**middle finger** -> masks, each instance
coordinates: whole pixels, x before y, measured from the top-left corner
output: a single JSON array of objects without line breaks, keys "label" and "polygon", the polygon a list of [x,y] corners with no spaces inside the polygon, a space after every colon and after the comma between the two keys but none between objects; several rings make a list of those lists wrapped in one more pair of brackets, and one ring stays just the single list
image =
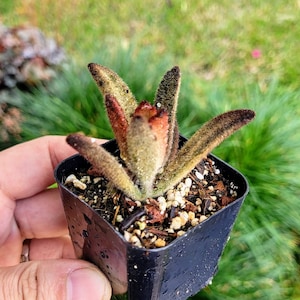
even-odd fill
[{"label": "middle finger", "polygon": [[61,200],[57,189],[48,189],[28,199],[17,200],[15,212],[15,217],[21,233],[24,239],[45,238],[59,237],[68,233],[67,224]]}]

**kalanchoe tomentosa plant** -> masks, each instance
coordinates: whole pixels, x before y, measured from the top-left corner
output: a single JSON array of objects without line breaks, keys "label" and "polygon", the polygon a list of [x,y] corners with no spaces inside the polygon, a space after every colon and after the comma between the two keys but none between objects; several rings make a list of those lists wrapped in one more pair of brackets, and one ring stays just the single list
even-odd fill
[{"label": "kalanchoe tomentosa plant", "polygon": [[191,172],[194,167],[210,152],[226,138],[253,119],[255,114],[252,110],[244,109],[229,111],[214,118],[206,123],[179,149],[178,145],[179,135],[176,114],[180,83],[180,71],[177,65],[165,74],[158,88],[153,106],[145,100],[138,104],[128,87],[120,77],[110,69],[92,62],[88,67],[104,98],[108,116],[119,147],[123,163],[103,148],[93,139],[78,133],[70,134],[66,141],[91,163],[95,172],[102,174],[118,189],[134,200],[142,201],[151,197],[158,197],[171,188]]}]

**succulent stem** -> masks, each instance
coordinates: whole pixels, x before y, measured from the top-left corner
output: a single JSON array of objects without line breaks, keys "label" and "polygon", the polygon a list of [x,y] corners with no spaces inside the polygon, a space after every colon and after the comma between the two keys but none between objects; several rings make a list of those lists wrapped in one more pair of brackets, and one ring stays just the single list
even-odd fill
[{"label": "succulent stem", "polygon": [[164,165],[167,146],[168,122],[167,112],[159,110],[147,103],[142,102],[137,109],[131,120],[128,130],[127,139],[128,160],[126,163],[128,167],[138,178],[143,192],[148,197],[150,197],[152,193],[154,181],[157,175]]}]

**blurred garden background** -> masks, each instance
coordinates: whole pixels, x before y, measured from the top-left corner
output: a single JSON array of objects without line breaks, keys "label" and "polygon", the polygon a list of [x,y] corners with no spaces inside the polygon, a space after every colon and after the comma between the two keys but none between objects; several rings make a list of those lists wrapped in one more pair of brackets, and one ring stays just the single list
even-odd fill
[{"label": "blurred garden background", "polygon": [[[89,62],[96,62],[112,68],[124,79],[139,100],[152,100],[163,73],[178,64],[182,72],[182,84],[179,101],[178,117],[181,133],[188,137],[206,120],[222,112],[236,108],[251,108],[257,112],[256,120],[230,138],[215,150],[215,154],[242,172],[249,180],[250,192],[242,208],[212,284],[190,299],[225,300],[240,299],[244,300],[263,299],[269,300],[300,299],[300,178],[298,171],[300,164],[300,0],[249,1],[241,0],[198,1],[174,0],[143,1],[81,0],[67,1],[12,0],[0,2],[0,148],[3,149],[14,144],[46,134],[67,134],[78,130],[93,136],[111,138],[112,134],[104,112],[101,97],[86,67]],[[36,35],[20,26],[32,26],[38,28],[49,41],[37,42]]]}]

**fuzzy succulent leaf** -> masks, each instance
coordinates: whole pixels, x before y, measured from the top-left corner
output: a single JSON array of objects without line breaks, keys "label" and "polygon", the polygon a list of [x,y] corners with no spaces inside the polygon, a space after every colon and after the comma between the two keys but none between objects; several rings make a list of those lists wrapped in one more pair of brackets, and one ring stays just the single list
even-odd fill
[{"label": "fuzzy succulent leaf", "polygon": [[230,135],[251,121],[255,115],[254,111],[245,109],[233,110],[220,115],[205,123],[185,144],[178,152],[175,160],[170,161],[166,166],[161,177],[158,180],[154,196],[160,195],[168,189],[175,185],[183,178],[204,158],[217,146]]},{"label": "fuzzy succulent leaf", "polygon": [[121,164],[117,160],[117,159],[97,143],[95,139],[90,138],[82,134],[76,133],[67,136],[67,143],[71,145],[75,149],[92,164],[94,170],[100,174],[104,174],[105,177],[118,189],[125,193],[129,197],[133,199],[142,200],[142,196],[140,191],[136,185],[133,182]]},{"label": "fuzzy succulent leaf", "polygon": [[168,114],[169,131],[168,136],[168,147],[167,152],[166,159],[173,159],[177,151],[178,147],[179,135],[177,122],[176,117],[176,113],[177,109],[179,92],[180,88],[181,78],[180,70],[178,66],[175,66],[165,74],[163,78],[158,87],[155,98],[155,106],[162,109],[166,110]]},{"label": "fuzzy succulent leaf", "polygon": [[121,158],[125,161],[129,160],[128,159],[128,155],[126,138],[128,129],[128,121],[125,116],[124,111],[120,105],[118,100],[113,96],[109,94],[105,96],[105,103],[109,119],[121,154]]},{"label": "fuzzy succulent leaf", "polygon": [[168,124],[168,119],[167,112],[158,110],[153,106],[146,102],[142,102],[136,110],[129,125],[127,137],[128,157],[126,164],[129,168],[137,177],[141,185],[142,191],[146,198],[151,196],[152,191],[155,178],[164,165],[167,146]]},{"label": "fuzzy succulent leaf", "polygon": [[118,100],[120,106],[124,112],[126,118],[128,122],[135,109],[137,105],[135,98],[126,83],[114,72],[110,69],[106,67],[91,62],[88,66],[90,72],[104,98],[108,95],[112,96]]}]

